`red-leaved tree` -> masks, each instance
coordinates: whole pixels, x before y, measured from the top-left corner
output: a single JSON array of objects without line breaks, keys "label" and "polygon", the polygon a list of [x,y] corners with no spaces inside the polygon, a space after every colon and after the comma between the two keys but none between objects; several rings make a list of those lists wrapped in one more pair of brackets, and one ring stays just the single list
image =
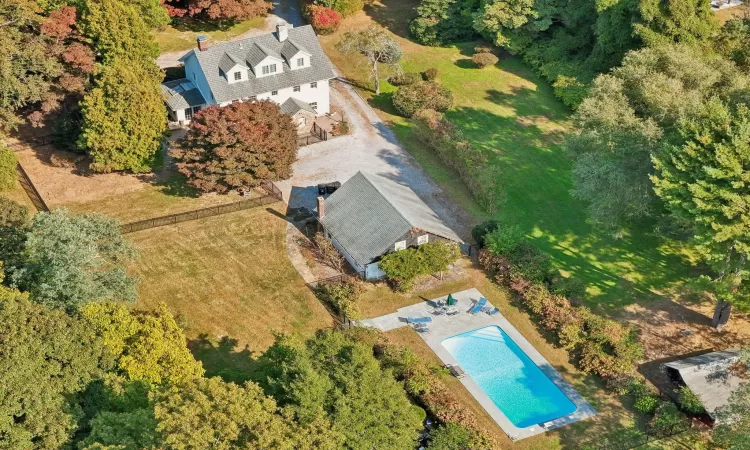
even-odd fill
[{"label": "red-leaved tree", "polygon": [[187,13],[191,16],[197,16],[201,15],[213,20],[217,20],[220,28],[223,20],[232,21],[237,21],[246,20],[261,16],[265,16],[273,7],[272,3],[262,0],[195,0],[188,2]]},{"label": "red-leaved tree", "polygon": [[297,141],[296,127],[290,116],[281,113],[279,106],[274,102],[266,100],[233,104],[225,107],[212,106],[197,113],[192,120],[187,134],[169,154],[177,160],[177,169],[188,178],[188,183],[204,192],[226,192],[233,189],[246,189],[257,185],[262,182],[289,178],[292,174],[292,165],[296,159]]},{"label": "red-leaved tree", "polygon": [[306,15],[317,34],[322,35],[327,35],[331,34],[337,30],[341,21],[341,14],[334,10],[326,7],[313,4],[311,4],[306,7]]}]

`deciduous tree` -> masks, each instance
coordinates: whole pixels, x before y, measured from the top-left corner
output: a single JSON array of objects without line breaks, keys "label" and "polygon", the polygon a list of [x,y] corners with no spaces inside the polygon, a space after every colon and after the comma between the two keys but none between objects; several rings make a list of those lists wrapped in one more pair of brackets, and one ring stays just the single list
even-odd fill
[{"label": "deciduous tree", "polygon": [[154,163],[156,155],[161,148],[167,126],[167,116],[159,85],[162,72],[151,62],[145,63],[137,59],[133,60],[119,57],[107,62],[98,76],[95,87],[86,95],[82,103],[82,129],[78,144],[79,148],[88,152],[94,158],[90,168],[98,172],[107,172],[125,170],[136,172],[142,172],[150,170]]},{"label": "deciduous tree", "polygon": [[188,177],[188,183],[205,192],[226,192],[233,189],[247,189],[264,181],[285,179],[292,175],[292,163],[296,160],[297,138],[296,127],[290,116],[282,114],[278,105],[270,100],[234,104],[222,108],[217,106],[206,108],[195,115],[186,136],[170,153],[176,159],[179,171]]},{"label": "deciduous tree", "polygon": [[13,281],[23,289],[28,291],[33,299],[46,305],[71,309],[95,300],[134,300],[136,296],[136,281],[125,273],[126,264],[136,256],[136,250],[122,237],[117,221],[100,215],[74,215],[61,208],[52,212],[36,214],[26,235],[25,247],[20,265],[9,270]]},{"label": "deciduous tree", "polygon": [[81,313],[90,330],[103,338],[104,344],[117,362],[117,367],[126,379],[133,381],[144,381],[155,384],[168,383],[178,383],[199,378],[205,373],[202,366],[192,355],[186,345],[186,339],[181,329],[167,309],[165,304],[161,304],[156,311],[129,311],[124,305],[111,303],[94,303],[82,307]]},{"label": "deciduous tree", "polygon": [[234,21],[247,20],[255,17],[264,16],[273,8],[272,3],[262,0],[197,0],[188,3],[188,12],[191,16],[204,15],[213,20],[217,20],[220,28],[223,20]]},{"label": "deciduous tree", "polygon": [[103,349],[100,340],[96,338],[77,320],[61,311],[48,309],[42,305],[31,302],[26,294],[0,286],[0,349],[0,371],[2,378],[0,385],[0,439],[2,447],[10,449],[45,449],[54,450],[65,447],[76,428],[81,411],[72,400],[89,381],[100,374]]},{"label": "deciduous tree", "polygon": [[349,54],[358,54],[363,55],[370,66],[371,75],[375,83],[375,93],[380,95],[379,63],[385,64],[390,66],[394,66],[398,64],[402,56],[402,51],[399,45],[385,29],[374,26],[369,27],[345,33],[341,40],[337,43],[337,47],[342,53]]},{"label": "deciduous tree", "polygon": [[[124,58],[130,60],[130,65],[140,65],[148,61],[152,63],[159,53],[158,46],[153,39],[151,32],[152,26],[149,22],[149,15],[136,3],[130,3],[119,0],[86,0],[83,5],[81,24],[84,34],[92,41],[97,51],[108,65],[115,65],[114,59]],[[163,18],[154,20],[160,20],[164,22]],[[157,7],[162,10],[161,6]]]}]

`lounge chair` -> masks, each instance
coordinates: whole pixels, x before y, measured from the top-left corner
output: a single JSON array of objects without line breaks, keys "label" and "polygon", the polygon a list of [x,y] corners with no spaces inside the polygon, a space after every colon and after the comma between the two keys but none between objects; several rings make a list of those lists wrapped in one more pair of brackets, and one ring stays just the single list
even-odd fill
[{"label": "lounge chair", "polygon": [[449,365],[447,366],[450,371],[452,375],[459,379],[465,377],[465,373],[462,368],[458,365]]},{"label": "lounge chair", "polygon": [[496,315],[499,313],[499,309],[495,307],[496,308],[494,308],[487,312],[487,314],[491,316]]},{"label": "lounge chair", "polygon": [[469,313],[473,315],[474,315],[480,312],[485,306],[487,302],[487,298],[481,297],[475,305],[470,309]]},{"label": "lounge chair", "polygon": [[430,317],[415,317],[417,318],[411,317],[407,317],[407,323],[412,324],[423,324],[427,323],[432,322],[432,318]]},{"label": "lounge chair", "polygon": [[429,331],[430,331],[428,326],[422,323],[417,323],[413,325],[415,331],[422,333],[429,333]]}]

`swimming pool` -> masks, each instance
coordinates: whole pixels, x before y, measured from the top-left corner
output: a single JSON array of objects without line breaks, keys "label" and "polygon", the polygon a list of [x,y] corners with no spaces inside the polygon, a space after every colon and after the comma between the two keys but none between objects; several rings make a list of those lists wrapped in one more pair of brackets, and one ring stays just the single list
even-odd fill
[{"label": "swimming pool", "polygon": [[516,427],[523,428],[542,423],[576,412],[576,406],[518,346],[499,326],[488,326],[444,339],[441,343],[464,370],[511,422]]}]

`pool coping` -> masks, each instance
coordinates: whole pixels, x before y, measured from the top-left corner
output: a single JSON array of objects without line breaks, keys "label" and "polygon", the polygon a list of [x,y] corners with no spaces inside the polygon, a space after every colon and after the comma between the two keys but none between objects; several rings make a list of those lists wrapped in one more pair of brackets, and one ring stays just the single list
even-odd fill
[{"label": "pool coping", "polygon": [[569,399],[576,406],[576,410],[572,413],[544,423],[522,428],[516,427],[502,412],[490,398],[468,374],[459,380],[491,417],[513,441],[544,433],[596,415],[596,411],[526,339],[500,312],[492,316],[482,313],[471,315],[467,312],[476,300],[484,296],[475,288],[451,294],[457,301],[457,307],[461,312],[455,316],[438,316],[431,314],[436,302],[447,300],[447,295],[424,302],[398,309],[396,313],[369,320],[362,321],[362,325],[375,327],[385,331],[407,325],[404,318],[428,316],[434,319],[429,325],[430,332],[418,334],[440,359],[446,365],[458,364],[456,360],[442,344],[442,340],[464,333],[490,326],[497,326],[507,334],[516,344]]}]

